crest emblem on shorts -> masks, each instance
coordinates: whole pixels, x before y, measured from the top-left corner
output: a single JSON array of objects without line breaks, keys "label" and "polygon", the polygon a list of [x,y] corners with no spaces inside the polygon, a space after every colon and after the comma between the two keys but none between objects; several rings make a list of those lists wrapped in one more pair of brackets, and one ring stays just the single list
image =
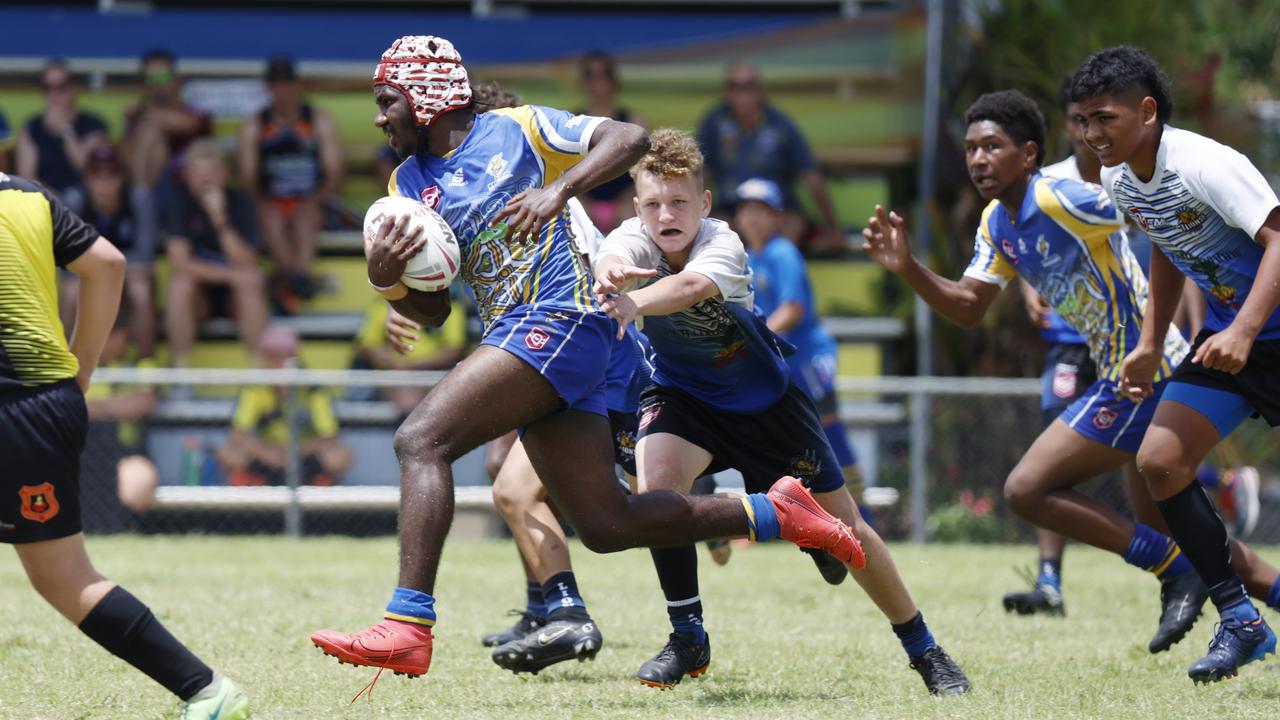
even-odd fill
[{"label": "crest emblem on shorts", "polygon": [[22,516],[28,520],[43,523],[56,516],[60,509],[52,484],[46,482],[39,485],[20,487],[18,493],[22,501],[21,510]]},{"label": "crest emblem on shorts", "polygon": [[439,204],[441,193],[440,189],[438,185],[432,185],[420,191],[420,201],[433,211]]},{"label": "crest emblem on shorts", "polygon": [[1105,430],[1111,428],[1118,417],[1118,413],[1105,407],[1100,407],[1093,419],[1093,423],[1098,429]]},{"label": "crest emblem on shorts", "polygon": [[1071,398],[1075,393],[1077,385],[1077,370],[1075,366],[1064,364],[1058,364],[1055,368],[1052,383],[1052,391],[1055,397],[1063,399]]},{"label": "crest emblem on shorts", "polygon": [[638,423],[638,429],[642,430],[648,426],[657,418],[661,411],[662,407],[661,405],[655,405],[644,409]]},{"label": "crest emblem on shorts", "polygon": [[550,335],[545,331],[540,328],[535,327],[527,334],[524,341],[526,346],[532,350],[541,350],[547,343],[550,339]]}]

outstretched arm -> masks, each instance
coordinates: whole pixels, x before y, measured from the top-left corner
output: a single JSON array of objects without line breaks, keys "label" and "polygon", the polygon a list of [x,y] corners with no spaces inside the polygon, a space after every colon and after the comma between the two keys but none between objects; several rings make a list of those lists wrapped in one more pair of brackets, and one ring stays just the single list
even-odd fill
[{"label": "outstretched arm", "polygon": [[886,214],[882,206],[876,205],[876,215],[868,219],[868,227],[863,230],[864,239],[863,250],[885,269],[902,277],[920,297],[938,312],[953,322],[964,327],[976,327],[999,292],[1001,287],[966,276],[958,281],[943,278],[922,264],[911,254],[909,238],[902,218],[894,212]]}]

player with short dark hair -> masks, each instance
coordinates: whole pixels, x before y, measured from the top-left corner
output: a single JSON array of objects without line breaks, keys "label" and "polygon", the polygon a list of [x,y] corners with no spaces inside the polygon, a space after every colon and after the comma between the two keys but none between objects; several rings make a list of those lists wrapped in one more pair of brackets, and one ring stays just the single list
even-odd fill
[{"label": "player with short dark hair", "polygon": [[[0,542],[12,544],[33,587],[46,601],[93,640],[156,681],[183,700],[182,718],[239,719],[249,716],[248,698],[232,681],[215,673],[173,637],[140,600],[95,570],[86,552],[81,522],[79,471],[87,430],[85,394],[119,307],[125,271],[124,255],[41,186],[26,179],[0,174],[0,454],[7,467],[0,482]],[[57,311],[55,265],[79,275],[79,310],[68,346]]]},{"label": "player with short dark hair", "polygon": [[[622,331],[637,321],[653,347],[653,384],[641,394],[637,465],[641,497],[671,490],[688,493],[697,476],[734,467],[742,473],[747,491],[758,493],[780,476],[797,492],[805,488],[826,510],[853,528],[867,546],[867,553],[839,559],[856,571],[854,577],[890,621],[907,654],[932,694],[953,695],[969,691],[969,684],[960,668],[938,645],[904,585],[881,538],[861,518],[812,400],[793,382],[783,354],[794,349],[771,330],[755,311],[751,272],[742,240],[722,221],[710,219],[711,193],[703,185],[703,158],[694,139],[681,131],[666,128],[653,133],[650,151],[630,170],[637,187],[636,217],[625,222],[605,239],[595,263],[597,300]],[[659,654],[639,667],[636,678],[645,685],[664,689],[705,672],[710,664],[710,640],[703,626],[695,549],[672,536],[671,546],[651,550],[673,630]]]},{"label": "player with short dark hair", "polygon": [[[455,232],[461,251],[461,276],[474,296],[485,331],[480,347],[437,384],[396,433],[395,446],[401,469],[400,576],[382,621],[359,633],[316,632],[312,642],[341,661],[385,668],[415,676],[429,670],[435,612],[434,578],[453,511],[452,462],[477,446],[520,427],[528,457],[555,502],[589,548],[599,552],[721,537],[784,538],[850,558],[857,542],[849,528],[823,510],[807,493],[761,492],[740,501],[724,497],[690,497],[671,492],[627,497],[612,476],[614,455],[605,410],[605,375],[615,327],[591,296],[590,275],[573,245],[564,208],[567,199],[627,169],[647,148],[647,134],[638,126],[536,106],[497,109],[477,115],[462,57],[447,40],[432,36],[406,36],[395,41],[382,57],[374,75],[375,123],[405,160],[392,175],[389,193],[418,199],[439,213]],[[404,315],[437,326],[449,315],[449,294],[410,291],[400,280],[407,262],[427,241],[422,231],[407,232],[407,216],[384,222],[367,246],[369,282]]]},{"label": "player with short dark hair", "polygon": [[[1074,489],[1077,485],[1100,474],[1124,467],[1132,487],[1142,487],[1133,461],[1156,407],[1153,403],[1134,400],[1120,392],[1120,364],[1126,353],[1137,345],[1148,283],[1121,234],[1125,219],[1098,187],[1070,180],[1046,178],[1038,172],[1040,152],[1033,141],[1017,142],[994,118],[1015,104],[1029,123],[1041,116],[1034,103],[1014,90],[981,96],[968,111],[965,150],[970,177],[981,195],[989,201],[975,239],[974,256],[961,281],[944,280],[913,258],[902,218],[879,207],[864,233],[864,248],[880,265],[904,278],[922,298],[950,320],[969,328],[978,323],[1004,284],[1020,274],[1088,339],[1100,378],[1039,436],[1007,478],[1004,494],[1014,511],[1033,524],[1123,556],[1125,561],[1161,578],[1162,616],[1148,650],[1160,653],[1185,636],[1198,616],[1208,592],[1188,560],[1164,530],[1165,522],[1146,493],[1133,493],[1136,524],[1111,507]],[[1249,572],[1251,590],[1263,598],[1276,591],[1277,572],[1239,542],[1230,547]],[[1176,329],[1169,333],[1152,369],[1158,394],[1188,347]]]},{"label": "player with short dark hair", "polygon": [[1167,78],[1151,56],[1136,47],[1118,46],[1095,53],[1074,74],[1071,92],[1086,139],[1103,164],[1102,185],[1115,204],[1141,226],[1159,252],[1152,252],[1146,323],[1120,368],[1119,383],[1133,397],[1155,402],[1154,378],[1163,370],[1155,348],[1162,343],[1180,296],[1184,275],[1206,292],[1206,322],[1186,358],[1173,370],[1137,456],[1140,471],[1174,538],[1205,583],[1222,619],[1206,656],[1192,664],[1187,674],[1198,683],[1235,676],[1239,667],[1275,652],[1276,637],[1249,599],[1250,590],[1273,606],[1280,605],[1280,586],[1260,594],[1236,572],[1226,529],[1195,475],[1206,454],[1251,414],[1259,414],[1272,426],[1280,425],[1280,203],[1264,177],[1245,156],[1208,138],[1167,125],[1173,111]]}]

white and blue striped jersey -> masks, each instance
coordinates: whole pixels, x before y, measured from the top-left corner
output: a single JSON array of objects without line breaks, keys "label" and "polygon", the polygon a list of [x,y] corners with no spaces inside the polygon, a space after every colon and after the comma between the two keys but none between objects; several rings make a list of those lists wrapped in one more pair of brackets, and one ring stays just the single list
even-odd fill
[{"label": "white and blue striped jersey", "polygon": [[[1264,248],[1254,239],[1271,212],[1280,204],[1275,193],[1255,166],[1238,151],[1196,133],[1165,126],[1158,151],[1154,173],[1148,182],[1141,181],[1127,164],[1101,170],[1104,188],[1119,208],[1133,218],[1152,241],[1180,271],[1197,283],[1206,293],[1207,314],[1205,328],[1215,332],[1227,329],[1251,291]],[[1280,339],[1280,309],[1268,319],[1257,339]]]}]

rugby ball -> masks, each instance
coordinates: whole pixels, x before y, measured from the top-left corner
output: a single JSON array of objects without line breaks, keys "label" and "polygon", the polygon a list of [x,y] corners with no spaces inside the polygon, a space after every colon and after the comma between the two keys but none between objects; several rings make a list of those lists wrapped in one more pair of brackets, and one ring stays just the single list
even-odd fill
[{"label": "rugby ball", "polygon": [[363,230],[366,255],[385,217],[392,216],[398,218],[409,215],[407,230],[411,232],[420,227],[425,231],[426,242],[418,253],[409,260],[401,279],[406,286],[419,291],[432,292],[447,289],[457,275],[460,265],[460,250],[454,233],[441,216],[421,202],[408,198],[396,196],[387,196],[379,199],[371,206],[365,216]]}]

